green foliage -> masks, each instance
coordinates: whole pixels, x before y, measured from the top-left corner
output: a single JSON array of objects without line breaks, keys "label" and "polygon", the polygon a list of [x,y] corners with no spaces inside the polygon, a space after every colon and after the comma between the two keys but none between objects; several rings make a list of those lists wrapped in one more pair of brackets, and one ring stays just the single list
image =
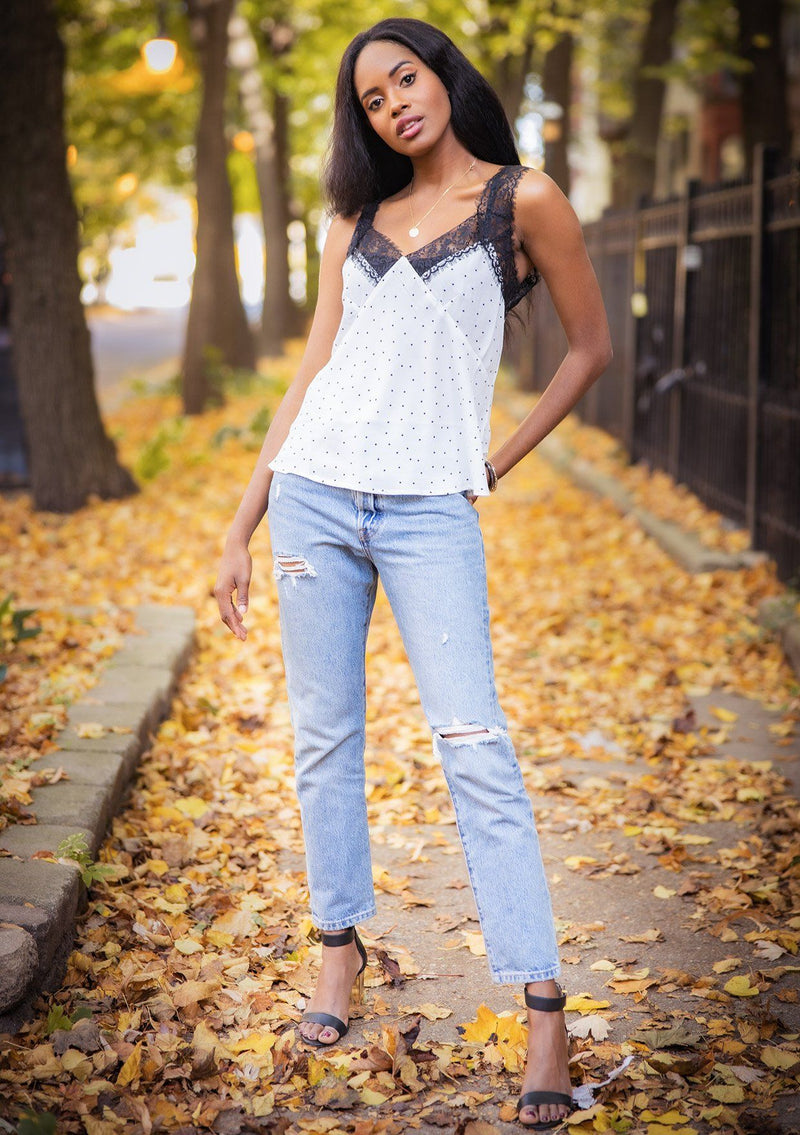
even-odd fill
[{"label": "green foliage", "polygon": [[[36,612],[36,608],[24,609],[14,607],[15,592],[7,594],[0,604],[0,653],[11,653],[19,643],[40,634],[42,630],[41,626],[25,627],[25,620]],[[7,663],[0,663],[0,684],[7,675]]]},{"label": "green foliage", "polygon": [[56,1004],[50,1008],[46,1022],[45,1031],[48,1036],[58,1029],[69,1030],[79,1019],[90,1019],[92,1015],[91,1009],[85,1006],[76,1009],[74,1013],[70,1015],[66,1013],[61,1005]]},{"label": "green foliage", "polygon": [[57,1129],[57,1117],[49,1112],[39,1113],[27,1108],[22,1114],[16,1128],[17,1135],[56,1135]]},{"label": "green foliage", "polygon": [[236,438],[248,449],[260,449],[272,419],[272,414],[270,408],[263,405],[255,414],[246,426],[240,427],[229,425],[222,426],[213,436],[211,440],[212,447],[220,449],[229,438]]},{"label": "green foliage", "polygon": [[93,861],[89,852],[85,832],[76,832],[62,840],[58,845],[55,852],[57,858],[64,858],[72,860],[78,864],[81,872],[81,877],[87,889],[97,880],[117,876],[117,870],[114,866],[100,864]]},{"label": "green foliage", "polygon": [[191,187],[193,175],[193,147],[200,86],[194,56],[189,43],[187,22],[178,5],[165,5],[168,35],[179,43],[179,56],[174,75],[162,79],[149,75],[140,57],[143,44],[158,33],[157,0],[60,0],[60,32],[68,53],[65,81],[67,142],[76,147],[76,160],[70,171],[81,222],[82,244],[104,263],[110,233],[135,215],[153,207],[145,188],[122,193],[116,183],[122,175],[133,174],[139,187],[150,181],[177,187]]},{"label": "green foliage", "polygon": [[261,381],[257,372],[244,368],[236,368],[224,363],[220,349],[208,344],[203,351],[205,376],[211,391],[209,404],[223,405],[228,394],[234,395],[248,393]]},{"label": "green foliage", "polygon": [[253,213],[260,214],[261,206],[254,162],[252,155],[235,150],[230,151],[227,157],[227,170],[232,192],[233,202],[234,213]]},{"label": "green foliage", "polygon": [[186,420],[182,415],[163,422],[154,437],[147,442],[141,449],[134,466],[134,473],[140,480],[148,481],[153,479],[168,468],[171,462],[169,447],[180,441],[186,430]]},{"label": "green foliage", "polygon": [[[602,6],[593,3],[583,15],[584,31],[577,40],[578,57],[598,73],[595,81],[602,113],[611,119],[624,120],[633,113],[634,81],[639,66],[641,49],[650,11],[650,5],[641,5],[635,0],[605,0]],[[672,59],[661,66],[642,68],[643,77],[680,80],[691,87],[700,88],[708,75],[724,68],[736,72],[748,66],[737,55],[738,22],[736,8],[726,0],[683,0],[678,9]],[[598,70],[597,59],[603,60]]]},{"label": "green foliage", "polygon": [[10,642],[14,644],[37,635],[41,632],[42,627],[25,627],[24,623],[27,618],[36,613],[37,608],[23,609],[16,608],[12,605],[16,594],[11,592],[0,603],[0,626],[4,627],[3,636],[4,642]]}]

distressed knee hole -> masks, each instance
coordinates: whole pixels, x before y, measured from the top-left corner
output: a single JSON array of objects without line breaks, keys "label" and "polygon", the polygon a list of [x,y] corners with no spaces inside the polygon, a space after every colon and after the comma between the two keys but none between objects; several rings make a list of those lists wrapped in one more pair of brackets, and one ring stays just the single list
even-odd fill
[{"label": "distressed knee hole", "polygon": [[278,580],[284,577],[292,577],[294,583],[299,576],[315,577],[317,573],[311,564],[304,557],[285,554],[279,554],[274,557],[274,578]]},{"label": "distressed knee hole", "polygon": [[455,718],[451,725],[435,727],[434,733],[442,739],[454,745],[476,744],[489,741],[505,732],[501,726],[488,727],[480,723],[464,723]]}]

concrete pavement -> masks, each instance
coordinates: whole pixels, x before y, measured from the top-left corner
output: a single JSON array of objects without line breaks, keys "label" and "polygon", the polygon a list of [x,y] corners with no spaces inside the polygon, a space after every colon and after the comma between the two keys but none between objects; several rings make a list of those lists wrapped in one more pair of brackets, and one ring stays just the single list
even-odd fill
[{"label": "concrete pavement", "polygon": [[34,789],[31,810],[37,818],[37,824],[13,824],[0,832],[0,882],[0,1032],[14,1032],[33,1015],[32,1004],[41,992],[58,989],[73,942],[75,917],[86,903],[86,890],[77,866],[33,857],[42,850],[54,853],[62,840],[83,832],[92,859],[103,841],[108,824],[121,807],[140,758],[160,720],[168,713],[172,692],[189,659],[194,641],[194,611],[188,607],[145,604],[136,607],[137,624],[142,633],[130,635],[108,664],[100,681],[69,711],[67,727],[57,737],[60,750],[42,759],[43,767],[61,767],[69,778]]}]

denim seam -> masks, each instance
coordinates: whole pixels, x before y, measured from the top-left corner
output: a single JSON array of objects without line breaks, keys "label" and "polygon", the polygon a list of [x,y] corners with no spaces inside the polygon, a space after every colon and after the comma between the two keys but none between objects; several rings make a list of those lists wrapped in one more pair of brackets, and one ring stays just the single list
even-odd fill
[{"label": "denim seam", "polygon": [[[482,616],[484,635],[484,655],[486,660],[488,688],[493,691],[493,695],[496,711],[500,709],[493,664],[493,653],[491,639],[490,614],[487,594],[483,594],[482,599]],[[485,548],[481,532],[480,546],[484,578],[486,582],[486,589],[488,592],[488,570],[485,553]],[[498,712],[498,717],[502,715]]]},{"label": "denim seam", "polygon": [[[481,927],[484,925],[484,919],[476,886],[474,880],[478,877],[473,872],[469,851],[469,842],[465,837],[465,830],[462,826],[457,800],[457,793],[454,793],[450,787],[449,780],[445,774],[453,806],[456,823],[463,849],[471,886]],[[490,969],[494,974],[495,970],[493,965],[491,949],[485,935],[483,936]],[[440,761],[444,772],[446,766],[438,753]],[[447,739],[438,737],[439,742]]]},{"label": "denim seam", "polygon": [[313,923],[317,929],[328,931],[343,929],[374,916],[377,914],[377,906],[373,903],[371,907],[364,909],[344,918],[332,919],[318,919],[312,910],[311,917]]},{"label": "denim seam", "polygon": [[[460,820],[457,796],[450,788],[448,779],[448,787],[453,805],[457,828],[461,840],[473,894],[482,928],[485,923],[476,886],[473,880],[478,877],[474,875],[469,852],[469,844]],[[511,760],[512,766],[516,766],[516,777],[527,802],[530,819],[536,841],[538,840],[532,806],[524,782],[518,760],[515,754]],[[546,980],[560,973],[560,964],[557,955],[556,960],[549,966],[537,971],[518,971],[521,973],[530,972],[544,976],[524,977],[525,981]],[[492,949],[485,933],[483,936],[491,975],[495,982],[509,982],[518,978],[500,977],[505,971],[498,970],[493,963]],[[552,906],[547,895],[550,917],[552,922]],[[439,742],[447,739],[435,734]],[[490,744],[500,744],[499,740]],[[444,772],[444,761],[442,767]]]},{"label": "denim seam", "polygon": [[542,970],[532,971],[492,971],[491,976],[493,981],[497,983],[512,984],[544,981],[559,977],[561,973],[560,963]]},{"label": "denim seam", "polygon": [[[373,569],[373,577],[367,592],[364,607],[364,617],[362,631],[362,641],[361,656],[365,663],[366,653],[366,646],[372,609],[374,602],[377,583]],[[362,684],[361,703],[363,714],[364,728],[366,723],[366,669],[364,663],[361,667]],[[369,831],[367,831],[367,848],[370,871],[370,879],[372,876],[372,867],[370,846]],[[372,914],[377,912],[374,887],[374,882],[371,906]],[[356,920],[372,916],[367,914],[360,914]],[[362,768],[365,772],[364,758],[366,754],[362,754]],[[340,927],[326,927],[326,929],[337,929]],[[366,737],[364,733],[364,741]]]}]

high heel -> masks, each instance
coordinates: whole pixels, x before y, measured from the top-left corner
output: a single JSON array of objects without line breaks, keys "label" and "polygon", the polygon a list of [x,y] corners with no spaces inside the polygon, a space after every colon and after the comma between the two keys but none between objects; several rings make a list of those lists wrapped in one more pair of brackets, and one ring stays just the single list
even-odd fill
[{"label": "high heel", "polygon": [[[576,1106],[571,1094],[544,1090],[532,1090],[520,1096],[517,1106],[517,1117],[524,1107],[535,1106],[542,1104],[562,1105],[569,1109],[568,1114],[575,1110]],[[558,996],[554,998],[541,997],[531,994],[524,987],[524,997],[526,1006],[538,1011],[555,1012],[563,1010],[566,1004],[566,995],[557,982]],[[550,1130],[565,1122],[566,1116],[559,1119],[529,1123],[518,1120],[524,1128],[535,1131]]]},{"label": "high heel", "polygon": [[[329,932],[321,931],[322,944],[326,946],[344,946],[355,940],[358,951],[362,959],[361,966],[356,976],[354,984],[355,995],[354,999],[356,1004],[363,1003],[365,970],[368,960],[366,950],[354,926],[343,930]],[[304,1042],[318,1047],[325,1047],[337,1043],[349,1030],[349,1025],[332,1014],[315,1011],[306,1011],[300,1020],[319,1024],[336,1030],[338,1035],[331,1041],[323,1041],[301,1035]]]}]

